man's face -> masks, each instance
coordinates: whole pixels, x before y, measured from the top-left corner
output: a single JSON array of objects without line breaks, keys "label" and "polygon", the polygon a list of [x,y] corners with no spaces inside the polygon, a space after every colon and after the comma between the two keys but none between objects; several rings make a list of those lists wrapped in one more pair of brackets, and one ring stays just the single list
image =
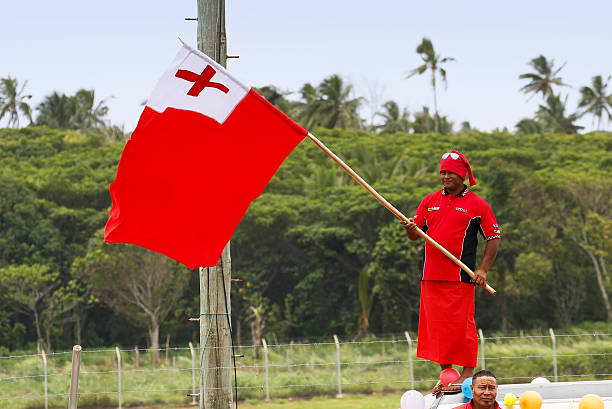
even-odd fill
[{"label": "man's face", "polygon": [[449,191],[453,192],[463,187],[463,179],[458,175],[452,172],[444,170],[440,172],[441,180],[442,185]]},{"label": "man's face", "polygon": [[497,395],[497,383],[495,378],[488,376],[482,376],[477,378],[473,382],[471,386],[474,401],[481,406],[493,406]]}]

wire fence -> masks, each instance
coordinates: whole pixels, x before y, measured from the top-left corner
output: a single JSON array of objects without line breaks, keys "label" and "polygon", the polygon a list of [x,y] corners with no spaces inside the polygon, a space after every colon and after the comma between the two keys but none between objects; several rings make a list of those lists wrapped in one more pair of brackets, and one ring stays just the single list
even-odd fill
[{"label": "wire fence", "polygon": [[[410,389],[429,390],[437,380],[440,366],[416,357],[417,337],[406,332],[385,339],[349,340],[342,341],[334,335],[329,342],[296,342],[282,343],[236,346],[236,354],[245,356],[236,361],[238,399],[268,399],[303,396],[394,391]],[[199,347],[191,345],[184,347],[161,348],[155,352],[144,348],[82,349],[78,384],[79,406],[118,407],[148,404],[197,403],[195,395],[199,392],[200,371],[214,371],[222,367],[199,368]],[[606,333],[557,334],[551,329],[547,335],[485,337],[479,330],[479,347],[478,368],[494,371],[501,383],[524,383],[538,377],[545,377],[552,381],[567,381],[612,379],[612,334]],[[46,408],[65,407],[69,397],[72,374],[72,351],[48,353],[1,356],[0,361],[0,407],[8,409],[37,407]]]}]

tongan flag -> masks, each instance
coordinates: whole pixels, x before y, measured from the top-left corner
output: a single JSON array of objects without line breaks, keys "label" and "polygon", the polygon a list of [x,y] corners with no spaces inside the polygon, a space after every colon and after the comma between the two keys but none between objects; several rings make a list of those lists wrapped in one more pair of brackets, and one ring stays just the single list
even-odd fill
[{"label": "tongan flag", "polygon": [[135,129],[122,154],[115,181],[109,186],[113,204],[105,230],[104,239],[108,243],[122,242],[135,244],[166,255],[192,268],[216,265],[223,249],[252,201],[259,196],[282,162],[305,136],[307,132],[254,91],[233,78],[225,69],[199,51],[184,44],[171,66],[163,75],[151,95]]}]

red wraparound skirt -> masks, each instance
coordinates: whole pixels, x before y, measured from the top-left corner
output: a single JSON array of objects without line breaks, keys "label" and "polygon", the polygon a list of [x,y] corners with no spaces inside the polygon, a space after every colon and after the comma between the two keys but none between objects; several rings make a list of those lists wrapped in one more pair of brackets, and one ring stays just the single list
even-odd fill
[{"label": "red wraparound skirt", "polygon": [[459,282],[435,281],[421,281],[421,294],[417,352],[417,357],[443,364],[450,364],[471,367],[476,367],[478,348],[478,339],[474,317],[475,309],[475,286],[467,283]]}]

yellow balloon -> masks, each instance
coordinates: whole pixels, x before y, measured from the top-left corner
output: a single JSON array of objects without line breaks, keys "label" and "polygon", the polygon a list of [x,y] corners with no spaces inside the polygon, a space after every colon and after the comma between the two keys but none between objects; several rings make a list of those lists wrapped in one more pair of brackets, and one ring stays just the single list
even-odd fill
[{"label": "yellow balloon", "polygon": [[511,408],[516,402],[517,399],[515,395],[511,393],[507,393],[504,397],[504,401],[507,408]]},{"label": "yellow balloon", "polygon": [[604,404],[602,398],[595,394],[587,394],[582,397],[579,403],[579,409],[604,409]]},{"label": "yellow balloon", "polygon": [[527,391],[520,395],[519,404],[522,409],[540,409],[542,405],[542,398],[540,394],[534,391]]}]

